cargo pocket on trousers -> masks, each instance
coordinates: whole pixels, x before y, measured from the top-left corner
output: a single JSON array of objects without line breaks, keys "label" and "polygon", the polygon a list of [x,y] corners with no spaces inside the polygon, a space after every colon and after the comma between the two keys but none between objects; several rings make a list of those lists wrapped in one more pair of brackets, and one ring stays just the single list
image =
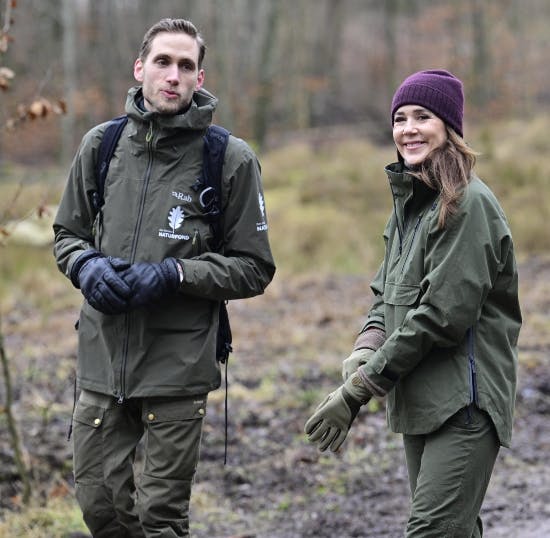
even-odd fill
[{"label": "cargo pocket on trousers", "polygon": [[206,413],[207,396],[206,395],[187,398],[158,398],[148,399],[144,402],[142,420],[147,426],[145,449],[145,473],[151,476],[182,480],[189,479],[193,476],[198,462],[203,420]]},{"label": "cargo pocket on trousers", "polygon": [[79,400],[77,403],[74,414],[74,427],[73,432],[74,454],[74,470],[75,482],[83,484],[103,484],[103,436],[102,427],[105,413],[105,409]]}]

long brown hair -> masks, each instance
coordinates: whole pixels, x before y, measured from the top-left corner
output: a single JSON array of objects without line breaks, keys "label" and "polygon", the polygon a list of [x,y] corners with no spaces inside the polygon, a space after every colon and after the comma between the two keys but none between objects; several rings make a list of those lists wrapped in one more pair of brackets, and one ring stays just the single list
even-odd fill
[{"label": "long brown hair", "polygon": [[450,127],[446,124],[447,136],[447,141],[441,146],[430,153],[417,170],[410,173],[440,193],[441,203],[438,219],[438,224],[440,229],[444,228],[449,217],[456,213],[464,191],[472,177],[472,173],[478,153],[468,146],[463,139]]}]

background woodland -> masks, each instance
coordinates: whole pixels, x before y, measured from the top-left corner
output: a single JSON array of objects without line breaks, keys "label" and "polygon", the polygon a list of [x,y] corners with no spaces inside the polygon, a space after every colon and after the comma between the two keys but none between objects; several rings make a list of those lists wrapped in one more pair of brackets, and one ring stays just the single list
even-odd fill
[{"label": "background woodland", "polygon": [[67,102],[67,115],[62,123],[52,122],[18,133],[14,138],[3,132],[0,141],[0,159],[34,163],[69,161],[83,133],[94,124],[118,115],[123,109],[127,88],[133,84],[132,67],[145,29],[164,16],[192,19],[205,36],[208,48],[205,63],[207,88],[221,99],[216,121],[262,148],[285,142],[292,132],[338,126],[382,142],[390,140],[388,109],[396,85],[411,72],[427,68],[448,68],[464,81],[467,95],[466,123],[490,126],[495,119],[533,117],[548,107],[550,99],[550,72],[548,68],[550,4],[547,0],[466,0],[459,2],[430,0],[170,0],[19,0],[11,33],[13,41],[3,61],[17,73],[17,91],[2,94],[1,121],[6,122],[18,105],[41,96],[61,98]]},{"label": "background woodland", "polygon": [[340,383],[340,363],[349,351],[370,304],[369,284],[383,253],[382,232],[392,206],[382,167],[395,158],[389,118],[390,101],[397,84],[414,70],[448,68],[464,81],[466,93],[465,136],[479,155],[476,171],[497,195],[510,222],[519,265],[521,306],[524,319],[519,345],[519,378],[513,446],[500,453],[482,513],[488,538],[547,538],[550,534],[550,428],[550,233],[550,139],[548,135],[550,92],[550,2],[546,0],[80,0],[0,0],[0,346],[3,370],[0,376],[0,538],[81,538],[88,535],[75,499],[70,444],[65,438],[73,407],[77,335],[73,329],[83,297],[54,266],[51,223],[75,151],[86,130],[123,112],[127,88],[135,84],[131,70],[145,30],[164,16],[192,19],[207,39],[205,87],[221,99],[214,120],[251,144],[260,156],[273,253],[279,268],[264,296],[229,303],[235,346],[229,369],[229,461],[224,467],[224,391],[211,392],[191,510],[193,538],[400,538],[407,518],[408,486],[400,438],[385,428],[384,403],[372,401],[357,420],[344,449],[338,456],[321,454],[306,442],[302,425],[323,396]]}]

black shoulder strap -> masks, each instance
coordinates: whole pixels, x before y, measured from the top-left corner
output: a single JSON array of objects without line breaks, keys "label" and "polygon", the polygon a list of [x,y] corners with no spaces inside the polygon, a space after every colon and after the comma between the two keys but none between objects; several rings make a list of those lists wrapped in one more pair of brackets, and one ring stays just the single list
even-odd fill
[{"label": "black shoulder strap", "polygon": [[[223,209],[221,193],[221,184],[224,158],[228,143],[230,132],[218,125],[211,125],[207,130],[204,139],[202,176],[200,181],[202,190],[200,194],[200,202],[204,212],[211,224],[216,242],[216,249],[220,251],[223,240],[221,220]],[[216,353],[218,361],[227,364],[229,354],[232,350],[232,337],[228,314],[225,302],[220,301],[219,322]]]},{"label": "black shoulder strap", "polygon": [[95,211],[98,212],[104,203],[104,187],[109,167],[110,162],[123,130],[128,120],[127,115],[122,115],[111,120],[105,129],[101,143],[98,152],[98,157],[96,163],[97,192],[94,195],[93,202]]},{"label": "black shoulder strap", "polygon": [[223,164],[226,150],[229,138],[230,132],[218,125],[210,125],[204,137],[203,156],[203,166],[202,168],[200,202],[205,214],[214,227],[214,231],[218,244],[223,239],[218,235],[221,230],[215,225],[219,222],[223,210],[221,196],[221,183]]}]

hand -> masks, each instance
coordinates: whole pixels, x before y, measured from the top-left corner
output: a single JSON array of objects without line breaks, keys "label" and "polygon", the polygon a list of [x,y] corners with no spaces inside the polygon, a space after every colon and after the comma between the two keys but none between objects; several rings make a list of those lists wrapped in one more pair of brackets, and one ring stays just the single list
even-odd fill
[{"label": "hand", "polygon": [[372,395],[363,384],[358,374],[354,374],[342,385],[335,391],[329,394],[317,408],[315,412],[306,423],[305,430],[309,441],[318,445],[320,451],[324,451],[330,447],[331,452],[336,452],[345,440],[352,423],[357,415],[361,406],[367,403]]},{"label": "hand", "polygon": [[89,249],[79,256],[73,265],[71,272],[71,279],[77,288],[80,288],[85,298],[91,306],[102,313],[111,315],[126,312],[128,308],[128,300],[131,292],[130,288],[120,277],[117,272],[128,268],[131,264],[119,258],[106,257],[95,249]]},{"label": "hand", "polygon": [[352,374],[356,372],[359,367],[367,363],[369,357],[374,354],[374,350],[366,348],[362,348],[353,351],[350,356],[343,361],[342,366],[342,375],[343,381],[346,381]]},{"label": "hand", "polygon": [[129,302],[131,308],[149,305],[159,301],[172,294],[178,290],[180,283],[180,269],[178,269],[178,262],[173,258],[167,258],[160,263],[140,262],[135,263],[120,274],[131,290]]}]

